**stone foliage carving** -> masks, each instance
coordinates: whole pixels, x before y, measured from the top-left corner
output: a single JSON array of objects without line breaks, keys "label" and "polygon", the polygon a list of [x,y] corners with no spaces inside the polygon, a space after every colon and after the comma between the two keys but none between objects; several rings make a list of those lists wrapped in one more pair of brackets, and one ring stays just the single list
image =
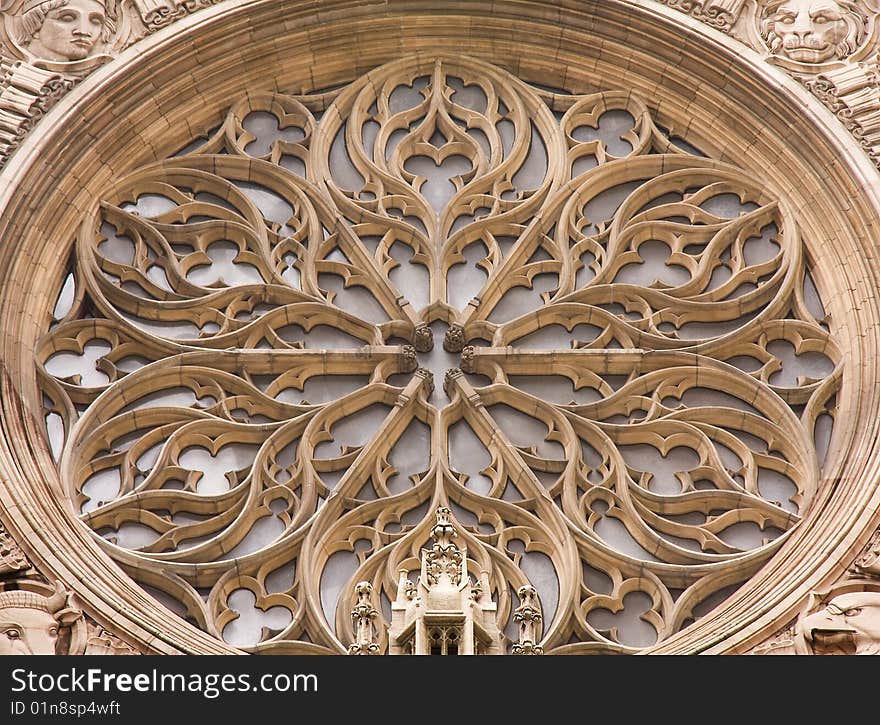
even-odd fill
[{"label": "stone foliage carving", "polygon": [[727,31],[731,29],[748,0],[660,0],[663,4],[680,11],[691,15],[697,19],[719,29]]},{"label": "stone foliage carving", "polygon": [[97,625],[87,620],[88,621],[89,635],[85,649],[84,654],[89,655],[114,656],[129,656],[141,654],[139,652],[112,633]]},{"label": "stone foliage carving", "polygon": [[1,522],[0,524],[0,577],[13,573],[19,572],[30,568],[30,563],[27,558],[11,536],[6,531]]},{"label": "stone foliage carving", "polygon": [[862,553],[855,561],[854,566],[855,573],[864,576],[880,578],[880,530],[875,533]]},{"label": "stone foliage carving", "polygon": [[[542,618],[541,648],[548,652],[634,652],[681,630],[759,569],[795,525],[818,488],[815,422],[833,416],[844,363],[821,311],[806,300],[811,281],[795,214],[753,177],[675,145],[637,96],[622,90],[569,95],[538,89],[489,64],[465,58],[418,57],[392,62],[338,90],[307,95],[253,93],[233,104],[222,123],[172,156],[113,181],[80,228],[72,269],[73,300],[38,345],[40,383],[68,436],[58,453],[69,503],[118,563],[201,629],[228,641],[244,616],[269,619],[257,640],[235,642],[250,652],[346,652],[355,635],[355,584],[368,581],[378,599],[400,590],[399,571],[418,572],[437,509],[451,511],[461,563],[445,548],[425,575],[460,580],[480,571],[479,596],[497,602],[498,629],[514,621],[516,591],[536,587]],[[427,452],[419,464],[394,464],[398,442],[411,430],[425,430]],[[473,471],[449,455],[459,431],[469,431],[485,458]],[[412,368],[461,349],[461,362],[434,391],[432,372]],[[483,271],[471,298],[455,302],[454,269],[463,264]],[[562,399],[534,394],[530,382],[553,371],[569,388]],[[322,583],[339,560],[352,565],[340,594],[322,596]],[[80,375],[51,374],[57,355],[91,360]],[[626,121],[609,147],[597,131],[615,116]],[[428,159],[446,175],[439,187],[413,161]],[[796,374],[802,355],[820,361],[817,375]],[[627,637],[617,618],[644,623],[640,638]],[[424,283],[398,285],[397,272],[416,270]],[[435,325],[447,326],[449,345],[431,345]],[[526,295],[526,309],[503,314],[511,299]],[[535,561],[559,587],[539,585]],[[346,427],[358,431],[354,444],[336,442]],[[517,173],[525,166],[541,169],[531,183]],[[212,476],[207,460],[223,461],[225,474]],[[348,389],[331,388],[346,377],[360,378]],[[679,454],[687,462],[674,471],[665,464]],[[541,342],[561,330],[565,345]],[[643,276],[658,254],[660,274]],[[389,651],[383,627],[377,645]]]}]

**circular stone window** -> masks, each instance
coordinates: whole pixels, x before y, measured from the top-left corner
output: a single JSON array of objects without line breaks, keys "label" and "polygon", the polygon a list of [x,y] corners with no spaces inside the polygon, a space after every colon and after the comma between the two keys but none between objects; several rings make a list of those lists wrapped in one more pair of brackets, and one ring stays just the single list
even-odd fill
[{"label": "circular stone window", "polygon": [[[613,74],[613,56],[593,65],[568,60],[565,78],[549,78],[479,48],[451,55],[427,42],[414,54],[375,53],[364,72],[350,64],[310,77],[292,63],[254,80],[269,59],[254,61],[250,76],[207,88],[148,127],[149,149],[130,156],[114,152],[68,206],[51,263],[33,233],[3,280],[7,290],[26,290],[42,264],[38,294],[5,294],[1,315],[7,390],[19,390],[3,430],[31,442],[3,494],[36,521],[53,509],[51,529],[81,536],[78,569],[101,568],[115,595],[79,594],[108,622],[123,602],[150,635],[134,635],[153,650],[344,653],[358,641],[384,654],[407,650],[397,624],[421,589],[429,610],[438,580],[466,593],[485,621],[484,651],[522,651],[524,611],[533,612],[527,640],[549,654],[706,651],[782,625],[821,548],[853,545],[821,533],[819,511],[833,511],[844,528],[856,526],[868,487],[842,470],[875,454],[859,437],[858,419],[876,410],[872,392],[843,429],[834,423],[859,400],[848,377],[865,372],[866,327],[845,295],[861,292],[829,260],[848,251],[828,243],[860,219],[825,212],[819,177],[804,171],[799,192],[785,164],[807,164],[767,119],[766,135],[779,167],[758,169],[772,154],[720,112],[708,122],[709,100],[680,106],[680,89],[646,86],[633,50],[627,75]],[[430,632],[431,648],[452,652],[468,646],[448,623]],[[159,59],[146,54],[129,72],[143,75]],[[63,511],[33,499],[42,484]],[[73,560],[61,549],[51,554],[62,568]],[[209,43],[211,23],[193,37]],[[156,37],[157,54],[174,40]]]}]

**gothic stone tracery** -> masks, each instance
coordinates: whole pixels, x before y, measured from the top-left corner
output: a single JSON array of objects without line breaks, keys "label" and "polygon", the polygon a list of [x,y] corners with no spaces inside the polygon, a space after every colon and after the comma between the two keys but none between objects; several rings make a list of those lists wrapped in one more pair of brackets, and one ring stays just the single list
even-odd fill
[{"label": "gothic stone tracery", "polygon": [[[758,570],[791,531],[818,488],[817,430],[833,418],[843,362],[812,288],[795,215],[758,182],[666,135],[637,96],[621,90],[572,95],[537,89],[486,63],[464,58],[413,58],[390,63],[338,90],[308,95],[251,94],[231,107],[222,125],[168,158],[112,182],[82,225],[68,282],[37,353],[50,424],[64,433],[55,447],[69,503],[124,569],[193,625],[252,652],[341,652],[394,646],[385,630],[393,612],[413,596],[399,572],[419,572],[439,507],[452,515],[461,562],[442,552],[423,573],[427,583],[457,575],[493,607],[505,650],[635,652],[686,627]],[[450,628],[437,625],[437,647],[450,649]]]}]

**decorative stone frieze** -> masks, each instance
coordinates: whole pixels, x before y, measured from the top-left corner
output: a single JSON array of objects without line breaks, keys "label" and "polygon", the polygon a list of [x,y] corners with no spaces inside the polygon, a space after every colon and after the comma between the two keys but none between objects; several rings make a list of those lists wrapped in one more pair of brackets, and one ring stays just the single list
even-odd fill
[{"label": "decorative stone frieze", "polygon": [[664,4],[672,8],[688,14],[709,25],[724,31],[730,31],[743,9],[750,0],[658,0]]},{"label": "decorative stone frieze", "polygon": [[25,570],[30,568],[31,564],[15,541],[0,522],[0,577]]}]

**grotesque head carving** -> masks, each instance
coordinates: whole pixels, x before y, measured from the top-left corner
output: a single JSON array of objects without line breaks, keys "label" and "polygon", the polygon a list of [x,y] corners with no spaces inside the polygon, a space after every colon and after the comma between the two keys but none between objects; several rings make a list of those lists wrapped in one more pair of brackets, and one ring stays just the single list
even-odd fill
[{"label": "grotesque head carving", "polygon": [[820,63],[836,58],[841,59],[851,55],[859,46],[865,37],[865,18],[852,0],[771,0],[763,8],[762,34],[772,52],[783,55],[792,60],[807,63]]},{"label": "grotesque head carving", "polygon": [[68,607],[68,595],[59,581],[52,595],[48,596],[29,591],[17,590],[0,592],[0,655],[25,654],[55,654],[59,630],[63,626],[71,623],[80,616],[80,612]]},{"label": "grotesque head carving", "polygon": [[115,31],[114,19],[108,9],[110,0],[27,0],[21,9],[21,13],[16,19],[15,41],[35,57],[45,60],[59,62],[80,61],[91,55],[98,44],[108,42]]},{"label": "grotesque head carving", "polygon": [[831,599],[823,610],[802,619],[797,626],[800,634],[815,654],[880,654],[880,592],[855,592],[840,595]]}]

